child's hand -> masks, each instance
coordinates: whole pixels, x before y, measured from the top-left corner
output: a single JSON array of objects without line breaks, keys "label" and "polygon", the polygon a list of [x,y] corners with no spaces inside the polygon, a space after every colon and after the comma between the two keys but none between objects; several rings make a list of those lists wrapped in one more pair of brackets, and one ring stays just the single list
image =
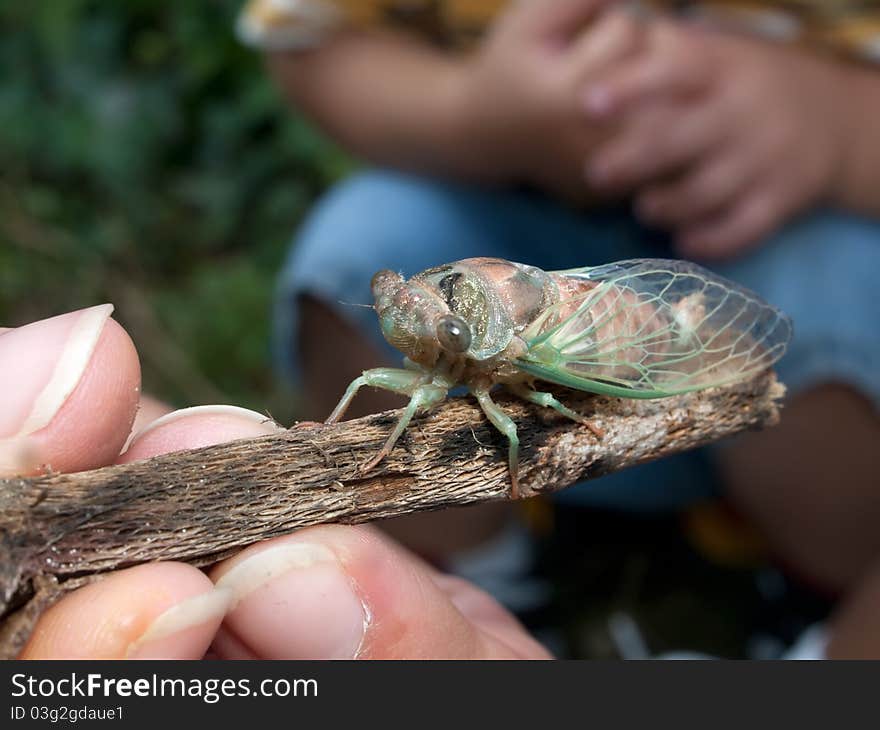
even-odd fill
[{"label": "child's hand", "polygon": [[602,126],[584,118],[576,94],[594,75],[634,54],[642,37],[639,24],[629,13],[614,9],[602,11],[604,0],[558,0],[554,2],[517,2],[498,20],[487,39],[463,71],[462,117],[464,130],[474,154],[483,158],[483,168],[497,171],[497,179],[531,182],[570,199],[583,199],[589,190],[583,177],[582,159],[596,146]]},{"label": "child's hand", "polygon": [[584,100],[593,118],[619,120],[619,131],[596,152],[588,167],[588,178],[601,191],[636,194],[636,211],[646,221],[674,229],[681,254],[704,258],[733,256],[756,244],[801,210],[830,195],[842,162],[845,137],[843,114],[847,77],[840,67],[797,51],[742,38],[709,33],[669,23],[659,23],[650,34],[649,49],[635,61],[620,66],[589,87]]}]

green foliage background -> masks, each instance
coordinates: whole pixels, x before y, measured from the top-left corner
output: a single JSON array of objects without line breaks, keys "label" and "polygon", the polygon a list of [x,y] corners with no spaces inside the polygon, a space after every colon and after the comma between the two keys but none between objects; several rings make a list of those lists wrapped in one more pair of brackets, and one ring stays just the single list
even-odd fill
[{"label": "green foliage background", "polygon": [[142,357],[145,389],[178,405],[230,401],[289,418],[292,401],[273,381],[269,358],[270,309],[275,277],[296,226],[319,193],[348,170],[352,162],[287,107],[263,70],[260,56],[238,44],[231,29],[241,0],[204,0],[200,2],[55,0],[0,5],[0,131],[0,323],[9,326],[110,300],[117,305],[116,317],[134,337]]}]

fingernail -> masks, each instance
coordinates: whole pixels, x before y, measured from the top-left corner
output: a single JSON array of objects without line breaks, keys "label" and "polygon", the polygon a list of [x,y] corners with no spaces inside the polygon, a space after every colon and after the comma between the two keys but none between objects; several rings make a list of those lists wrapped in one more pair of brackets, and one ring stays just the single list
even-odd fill
[{"label": "fingernail", "polygon": [[209,622],[219,625],[229,608],[232,597],[231,590],[214,588],[215,589],[185,600],[171,607],[155,619],[138,639],[130,644],[126,652],[126,659],[159,659],[177,656],[179,646],[186,641],[186,633]]},{"label": "fingernail", "polygon": [[239,639],[259,657],[274,659],[335,659],[354,658],[362,645],[368,620],[368,611],[355,591],[352,581],[332,551],[323,546],[303,543],[291,543],[264,550],[233,567],[217,581],[217,587],[229,589],[233,596],[227,624]]},{"label": "fingernail", "polygon": [[16,438],[14,439],[0,439],[0,475],[6,475],[13,476],[21,474],[31,474],[41,463],[39,449],[32,439],[24,438]]},{"label": "fingernail", "polygon": [[113,310],[113,305],[105,304],[40,321],[5,332],[0,335],[0,383],[3,383],[3,407],[0,411],[0,437],[20,438],[41,430],[49,424],[81,380],[105,325]]},{"label": "fingernail", "polygon": [[257,425],[257,430],[269,434],[284,430],[286,430],[265,414],[236,406],[226,405],[208,405],[179,409],[160,417],[149,424],[136,434],[134,440],[138,439],[155,430],[170,423],[179,422],[189,418],[198,417],[206,417],[224,421],[232,420]]},{"label": "fingernail", "polygon": [[[286,430],[267,415],[239,407],[226,405],[211,405],[187,408],[174,411],[156,419],[130,438],[129,444],[119,461],[129,462],[167,451],[165,440],[169,434],[173,434],[174,450],[191,449],[239,439],[269,435]],[[165,428],[173,424],[174,428],[166,432]],[[192,424],[192,428],[185,427],[189,420]]]}]

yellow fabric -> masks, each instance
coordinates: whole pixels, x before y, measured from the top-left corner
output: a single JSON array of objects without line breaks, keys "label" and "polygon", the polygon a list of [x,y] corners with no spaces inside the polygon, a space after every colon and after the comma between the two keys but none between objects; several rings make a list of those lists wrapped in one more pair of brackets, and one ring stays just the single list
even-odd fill
[{"label": "yellow fabric", "polygon": [[[287,38],[290,47],[318,42],[329,29],[346,23],[357,26],[397,25],[414,29],[433,39],[452,45],[466,44],[488,26],[510,0],[249,0],[244,7],[239,24],[240,35],[251,45],[267,47],[283,47]],[[819,49],[832,51],[854,59],[880,62],[880,0],[708,0],[685,2],[678,0],[640,0],[630,4],[652,12],[671,12],[705,18],[722,25],[788,42],[795,42]],[[243,25],[247,25],[250,32],[242,32]]]}]

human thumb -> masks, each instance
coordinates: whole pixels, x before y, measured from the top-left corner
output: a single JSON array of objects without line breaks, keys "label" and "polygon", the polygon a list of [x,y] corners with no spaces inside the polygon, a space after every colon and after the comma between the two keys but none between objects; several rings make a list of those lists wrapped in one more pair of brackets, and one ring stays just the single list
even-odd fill
[{"label": "human thumb", "polygon": [[441,574],[373,528],[333,525],[311,528],[252,547],[216,567],[211,576],[219,588],[229,591],[233,599],[223,627],[214,642],[214,650],[220,658],[298,659],[547,658],[547,653],[503,608],[482,591],[464,581]]}]

